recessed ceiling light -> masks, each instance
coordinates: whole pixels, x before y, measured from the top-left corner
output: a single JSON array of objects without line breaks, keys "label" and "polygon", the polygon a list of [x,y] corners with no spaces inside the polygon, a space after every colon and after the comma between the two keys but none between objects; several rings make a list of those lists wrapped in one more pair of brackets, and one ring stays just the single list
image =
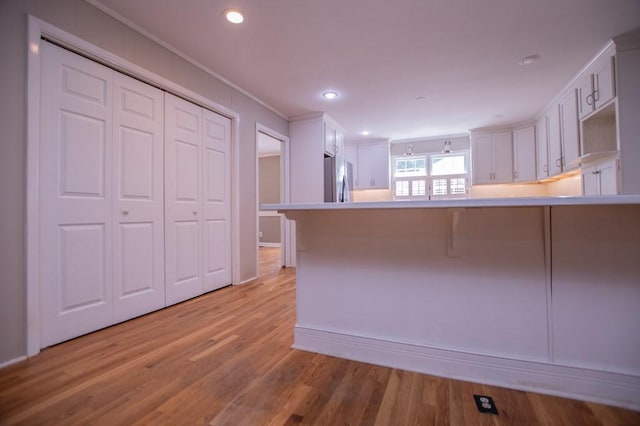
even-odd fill
[{"label": "recessed ceiling light", "polygon": [[230,22],[235,24],[239,24],[243,22],[244,18],[242,14],[237,10],[233,9],[229,9],[224,12],[226,19]]},{"label": "recessed ceiling light", "polygon": [[365,136],[367,136],[371,133],[370,132],[365,130],[366,131],[362,131],[361,134]]},{"label": "recessed ceiling light", "polygon": [[529,65],[535,62],[540,59],[540,55],[536,54],[532,55],[531,55],[524,57],[518,61],[518,64],[524,66]]},{"label": "recessed ceiling light", "polygon": [[330,100],[334,99],[338,97],[338,93],[334,91],[326,91],[328,92],[324,92],[322,95],[325,99],[329,99]]}]

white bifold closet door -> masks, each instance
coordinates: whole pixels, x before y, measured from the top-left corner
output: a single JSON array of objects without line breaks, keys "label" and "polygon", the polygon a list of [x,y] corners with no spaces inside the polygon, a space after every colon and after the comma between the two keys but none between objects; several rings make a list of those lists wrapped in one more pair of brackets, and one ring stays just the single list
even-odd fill
[{"label": "white bifold closet door", "polygon": [[168,306],[229,284],[231,280],[230,236],[230,172],[229,168],[230,120],[170,94],[165,95],[165,176],[166,206],[165,210],[166,232],[166,300]]},{"label": "white bifold closet door", "polygon": [[42,42],[42,61],[40,173],[40,236],[41,342],[43,347],[158,309],[165,305],[164,271],[163,170],[163,92],[47,42]]}]

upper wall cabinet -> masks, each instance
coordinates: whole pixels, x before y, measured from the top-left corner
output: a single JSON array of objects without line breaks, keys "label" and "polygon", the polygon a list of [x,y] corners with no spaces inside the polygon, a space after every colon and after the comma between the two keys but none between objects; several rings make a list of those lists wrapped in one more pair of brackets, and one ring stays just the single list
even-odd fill
[{"label": "upper wall cabinet", "polygon": [[514,182],[524,182],[536,180],[536,162],[535,139],[535,131],[533,126],[523,128],[513,131],[513,174]]},{"label": "upper wall cabinet", "polygon": [[615,59],[613,47],[605,52],[602,56],[587,69],[579,81],[577,85],[579,101],[579,117],[582,119],[605,105],[616,96],[615,81]]},{"label": "upper wall cabinet", "polygon": [[577,98],[577,94],[575,90],[570,90],[560,101],[559,105],[561,144],[562,144],[561,167],[562,171],[566,172],[579,166],[577,162],[580,156],[580,137]]},{"label": "upper wall cabinet", "polygon": [[548,155],[548,135],[547,116],[543,115],[537,122],[535,126],[536,152],[536,176],[539,180],[547,178],[549,176]]},{"label": "upper wall cabinet", "polygon": [[311,115],[303,116],[292,120],[289,126],[290,148],[290,196],[291,202],[300,203],[318,203],[324,201],[324,156],[335,156],[337,151],[341,151],[343,144],[343,129],[325,113],[317,113]]},{"label": "upper wall cabinet", "polygon": [[344,144],[344,136],[343,129],[330,119],[325,119],[324,126],[324,149],[325,155],[334,156],[343,154]]},{"label": "upper wall cabinet", "polygon": [[354,184],[357,189],[385,189],[389,188],[389,144],[386,142],[363,143],[357,144],[357,163],[354,167],[354,176],[356,176]]},{"label": "upper wall cabinet", "polygon": [[513,181],[513,157],[511,132],[502,132],[474,135],[471,138],[471,150],[473,170],[473,185],[484,184],[509,183]]},{"label": "upper wall cabinet", "polygon": [[[548,169],[548,176],[554,176],[570,170],[577,167],[580,154],[580,138],[576,90],[570,90],[553,106],[548,110],[541,119],[545,120],[547,136]],[[542,123],[539,121],[537,126],[541,127]],[[542,174],[545,174],[543,169]]]}]

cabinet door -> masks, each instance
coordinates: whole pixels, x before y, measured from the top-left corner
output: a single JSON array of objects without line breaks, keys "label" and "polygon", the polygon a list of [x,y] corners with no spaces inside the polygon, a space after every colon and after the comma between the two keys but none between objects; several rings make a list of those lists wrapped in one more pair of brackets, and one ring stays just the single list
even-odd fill
[{"label": "cabinet door", "polygon": [[593,76],[591,73],[587,73],[583,78],[578,81],[577,89],[578,95],[578,101],[579,117],[583,118],[594,110],[593,89]]},{"label": "cabinet door", "polygon": [[600,190],[599,195],[619,195],[618,184],[618,160],[612,160],[602,164],[599,168],[599,174],[598,172]]},{"label": "cabinet door", "polygon": [[371,189],[373,185],[372,183],[373,167],[373,147],[368,144],[360,144],[357,149],[358,155],[358,185],[359,189]]},{"label": "cabinet door", "polygon": [[548,157],[548,142],[547,121],[547,117],[543,116],[538,121],[535,128],[536,148],[536,159],[537,171],[536,173],[537,179],[544,179],[549,176]]},{"label": "cabinet door", "polygon": [[489,184],[493,183],[493,152],[491,135],[478,135],[471,138],[471,148],[473,173],[473,185],[484,184]]},{"label": "cabinet door", "polygon": [[557,105],[547,112],[548,145],[549,172],[549,176],[553,176],[562,172],[562,154],[560,130],[559,109]]},{"label": "cabinet door", "polygon": [[330,124],[325,122],[324,125],[324,149],[325,153],[332,156],[336,154],[336,130]]},{"label": "cabinet door", "polygon": [[494,176],[493,183],[506,183],[513,182],[513,156],[511,132],[504,132],[502,133],[497,133],[492,135],[493,155],[493,166]]},{"label": "cabinet door", "polygon": [[521,129],[514,131],[513,148],[514,171],[513,176],[515,182],[531,181],[536,179],[536,163],[535,140],[534,126]]},{"label": "cabinet door", "polygon": [[565,171],[573,169],[577,167],[576,161],[580,155],[580,150],[579,127],[576,91],[572,90],[560,101],[560,110],[562,150],[562,170]]},{"label": "cabinet door", "polygon": [[594,166],[590,167],[586,167],[582,169],[582,187],[584,196],[590,196],[599,195],[599,182],[597,173],[597,168]]},{"label": "cabinet door", "polygon": [[372,146],[372,176],[371,174],[372,183],[371,188],[384,189],[389,188],[389,149],[388,144],[384,143],[385,144],[376,144]]},{"label": "cabinet door", "polygon": [[593,94],[594,99],[595,109],[599,108],[615,96],[615,89],[614,56],[608,56],[595,66],[593,76],[594,96]]}]

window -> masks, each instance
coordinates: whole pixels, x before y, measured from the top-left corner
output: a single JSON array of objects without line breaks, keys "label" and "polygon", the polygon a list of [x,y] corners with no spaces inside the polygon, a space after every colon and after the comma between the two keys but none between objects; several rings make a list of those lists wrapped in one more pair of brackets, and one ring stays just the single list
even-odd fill
[{"label": "window", "polygon": [[395,157],[393,163],[394,199],[401,199],[465,198],[467,191],[468,152],[463,152],[453,153]]},{"label": "window", "polygon": [[420,176],[426,176],[426,157],[403,157],[396,159],[396,163],[395,176],[401,177]]}]

